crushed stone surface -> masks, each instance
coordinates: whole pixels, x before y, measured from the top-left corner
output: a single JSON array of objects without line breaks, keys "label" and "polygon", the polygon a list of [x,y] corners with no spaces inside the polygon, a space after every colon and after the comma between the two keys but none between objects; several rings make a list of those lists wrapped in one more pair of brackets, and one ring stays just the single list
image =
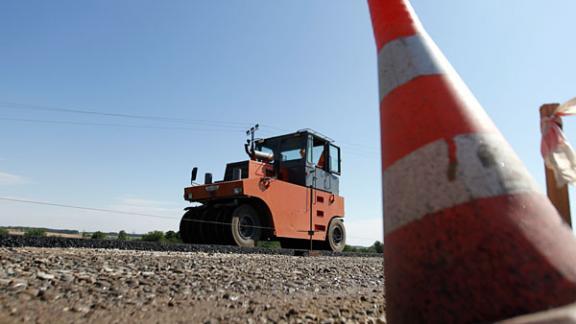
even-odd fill
[{"label": "crushed stone surface", "polygon": [[0,323],[265,323],[385,323],[383,261],[378,258],[354,257],[298,257],[282,255],[230,254],[195,252],[159,252],[68,248],[0,248]]}]

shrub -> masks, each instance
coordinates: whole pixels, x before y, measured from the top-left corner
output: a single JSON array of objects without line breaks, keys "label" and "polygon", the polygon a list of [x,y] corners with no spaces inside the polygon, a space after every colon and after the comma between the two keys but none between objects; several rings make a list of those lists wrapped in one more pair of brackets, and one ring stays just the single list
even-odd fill
[{"label": "shrub", "polygon": [[8,230],[4,228],[0,228],[0,236],[5,236],[9,235],[9,231]]},{"label": "shrub", "polygon": [[380,241],[376,241],[371,247],[370,249],[374,251],[372,252],[379,253],[383,253],[383,245]]},{"label": "shrub", "polygon": [[92,232],[91,239],[98,240],[102,240],[107,238],[107,235],[104,233],[100,231],[97,231],[93,233]]},{"label": "shrub", "polygon": [[280,242],[278,241],[258,241],[257,243],[257,247],[259,247],[271,249],[277,249],[281,248]]},{"label": "shrub", "polygon": [[153,231],[152,232],[148,232],[148,233],[143,235],[141,239],[144,241],[159,242],[164,241],[165,239],[164,233],[161,231]]},{"label": "shrub", "polygon": [[359,250],[358,248],[353,246],[347,245],[346,244],[343,250],[343,252],[358,252]]},{"label": "shrub", "polygon": [[182,243],[179,232],[169,231],[167,231],[164,235],[166,241],[172,243]]},{"label": "shrub", "polygon": [[46,235],[46,230],[44,229],[38,228],[34,228],[32,229],[28,229],[24,234],[24,236],[29,237],[45,237]]},{"label": "shrub", "polygon": [[125,241],[129,239],[128,238],[127,233],[123,230],[121,230],[118,234],[117,239],[121,241]]}]

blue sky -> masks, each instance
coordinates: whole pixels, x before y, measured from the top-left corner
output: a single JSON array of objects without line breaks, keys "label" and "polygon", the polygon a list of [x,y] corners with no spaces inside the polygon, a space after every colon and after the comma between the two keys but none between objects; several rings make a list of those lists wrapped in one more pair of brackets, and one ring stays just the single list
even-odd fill
[{"label": "blue sky", "polygon": [[[189,182],[189,171],[193,165],[220,178],[226,162],[243,160],[244,129],[257,122],[263,125],[260,135],[267,136],[309,127],[331,136],[343,147],[341,190],[346,199],[346,218],[351,244],[370,244],[381,237],[381,200],[376,53],[366,2],[345,0],[237,1],[172,1],[168,3],[148,0],[29,1],[5,0],[0,5],[0,196],[156,214],[175,218],[171,220],[99,213],[0,201],[0,225],[22,225],[93,230],[141,232],[176,229],[183,206],[182,190]],[[564,101],[576,96],[572,13],[576,10],[576,2],[561,0],[487,0],[481,1],[413,0],[422,22],[543,188],[543,169],[539,151],[539,104]],[[109,113],[166,117],[171,119],[138,119],[37,110],[33,107],[67,108]],[[568,118],[565,122],[568,138],[576,142],[576,129]]]}]

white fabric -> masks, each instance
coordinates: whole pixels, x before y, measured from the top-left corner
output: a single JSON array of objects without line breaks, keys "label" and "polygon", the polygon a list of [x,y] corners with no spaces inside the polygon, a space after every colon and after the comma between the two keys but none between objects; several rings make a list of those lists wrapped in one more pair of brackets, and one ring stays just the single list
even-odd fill
[{"label": "white fabric", "polygon": [[556,114],[563,116],[568,115],[572,115],[576,114],[576,98],[574,98],[559,106],[556,110]]},{"label": "white fabric", "polygon": [[566,139],[560,126],[562,122],[560,116],[576,115],[576,98],[575,98],[557,107],[552,116],[542,118],[541,122],[542,140],[542,144],[541,149],[544,160],[547,167],[553,170],[558,187],[561,187],[567,184],[576,184],[576,154],[571,146]]}]

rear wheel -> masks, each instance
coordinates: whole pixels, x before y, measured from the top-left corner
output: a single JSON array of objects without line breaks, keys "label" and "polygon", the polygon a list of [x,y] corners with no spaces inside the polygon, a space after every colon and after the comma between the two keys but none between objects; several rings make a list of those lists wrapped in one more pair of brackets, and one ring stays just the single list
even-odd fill
[{"label": "rear wheel", "polygon": [[255,247],[257,241],[259,241],[262,233],[259,216],[256,210],[251,205],[245,204],[236,208],[232,213],[231,226],[231,230],[233,239],[236,244],[241,247]]},{"label": "rear wheel", "polygon": [[330,250],[337,252],[343,252],[346,242],[346,231],[342,219],[338,218],[334,218],[330,223],[326,239],[326,247]]},{"label": "rear wheel", "polygon": [[192,208],[188,210],[183,216],[181,220],[179,229],[181,238],[183,242],[188,244],[197,243],[197,237],[193,234],[194,230],[197,225],[195,221],[197,219],[199,212],[198,208]]}]

